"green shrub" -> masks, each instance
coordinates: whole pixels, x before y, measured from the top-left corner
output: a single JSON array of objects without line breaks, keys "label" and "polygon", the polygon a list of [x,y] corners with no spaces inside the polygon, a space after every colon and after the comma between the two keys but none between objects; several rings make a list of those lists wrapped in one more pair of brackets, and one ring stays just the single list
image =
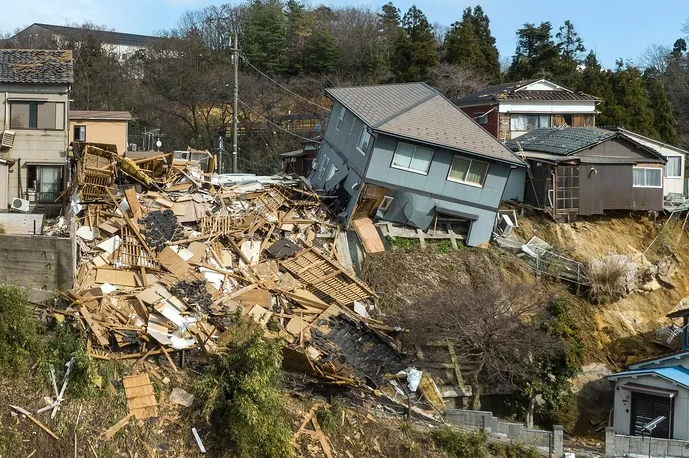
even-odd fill
[{"label": "green shrub", "polygon": [[516,442],[503,443],[498,442],[492,443],[488,446],[490,453],[497,457],[504,458],[542,458],[542,457],[539,451],[532,447],[528,447],[520,443]]},{"label": "green shrub", "polygon": [[[195,383],[195,390],[204,401],[203,416],[210,421],[227,443],[222,445],[234,448],[238,457],[245,458],[286,458],[292,456],[292,432],[286,420],[285,400],[276,388],[282,376],[281,366],[282,360],[281,346],[278,341],[264,342],[258,332],[252,332],[247,339],[237,338],[242,332],[237,332],[227,354],[222,354],[215,358],[213,365],[205,375]],[[239,326],[249,326],[240,322]]]},{"label": "green shrub", "polygon": [[39,341],[35,322],[24,291],[19,288],[11,286],[0,286],[0,372],[10,372],[25,369],[28,357],[37,351]]},{"label": "green shrub", "polygon": [[319,409],[316,415],[319,424],[324,431],[330,435],[335,435],[340,431],[343,425],[342,422],[343,414],[345,409],[341,402],[335,402],[330,406]]},{"label": "green shrub", "polygon": [[442,428],[435,432],[433,437],[437,446],[448,454],[450,458],[489,458],[489,454],[487,446],[487,435],[482,431],[474,433],[472,432],[465,432],[449,428]]}]

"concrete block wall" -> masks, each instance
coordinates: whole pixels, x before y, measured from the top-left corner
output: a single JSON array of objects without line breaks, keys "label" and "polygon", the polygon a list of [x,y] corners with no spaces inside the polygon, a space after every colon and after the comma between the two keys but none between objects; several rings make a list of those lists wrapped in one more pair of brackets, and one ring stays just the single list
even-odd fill
[{"label": "concrete block wall", "polygon": [[617,435],[613,426],[606,429],[605,454],[606,458],[620,457],[667,458],[682,458],[689,457],[689,441],[672,440],[646,437]]},{"label": "concrete block wall", "polygon": [[535,447],[547,453],[550,449],[551,439],[553,446],[553,458],[561,458],[564,453],[564,432],[562,426],[555,426],[554,431],[530,430],[523,424],[503,421],[493,416],[491,412],[454,409],[449,409],[446,413],[446,420],[452,424],[471,429],[482,429],[495,438],[520,442],[528,446]]},{"label": "concrete block wall", "polygon": [[38,235],[20,235],[0,234],[0,284],[11,284],[31,288],[54,290],[59,290],[71,288],[74,280],[76,252],[74,238],[53,237]]}]

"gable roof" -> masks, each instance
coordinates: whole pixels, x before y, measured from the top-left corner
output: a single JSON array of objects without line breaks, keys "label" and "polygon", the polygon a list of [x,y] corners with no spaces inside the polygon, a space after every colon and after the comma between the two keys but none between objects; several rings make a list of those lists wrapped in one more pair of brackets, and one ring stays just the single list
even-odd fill
[{"label": "gable roof", "polygon": [[0,83],[56,84],[69,84],[73,82],[73,63],[71,50],[56,50],[0,49]]},{"label": "gable roof", "polygon": [[661,161],[666,162],[665,158],[655,149],[622,132],[594,127],[560,127],[556,128],[541,128],[533,130],[516,138],[505,141],[507,147],[514,151],[522,150],[532,152],[544,153],[561,156],[570,156],[580,151],[615,138],[623,138],[646,151]]},{"label": "gable roof", "polygon": [[74,111],[69,111],[69,118],[73,120],[131,120],[132,118],[131,114],[126,111],[81,111],[78,110]]},{"label": "gable roof", "polygon": [[628,366],[632,370],[636,370],[659,364],[663,362],[675,359],[676,360],[681,360],[685,358],[689,354],[689,350],[682,350],[657,357],[639,361]]},{"label": "gable roof", "polygon": [[[63,26],[41,23],[35,23],[31,26],[37,26],[48,30],[58,35],[71,36],[84,36],[90,34],[105,44],[133,46],[144,46],[151,41],[159,39],[159,37],[110,31],[87,29],[76,27]],[[21,34],[23,31],[16,34],[13,38]]]},{"label": "gable roof", "polygon": [[667,143],[647,137],[632,131],[630,131],[621,127],[617,127],[601,126],[601,128],[615,132],[619,132],[643,145],[647,146],[656,150],[661,154],[672,153],[685,154],[683,155],[689,154],[689,151]]},{"label": "gable roof", "polygon": [[[600,98],[581,92],[576,92],[543,79],[532,79],[513,82],[490,86],[459,99],[454,102],[459,105],[468,105],[483,102],[491,103],[500,100],[528,100],[551,101],[587,101],[600,102]],[[538,82],[542,82],[553,86],[557,89],[551,90],[531,90],[527,87]]]},{"label": "gable roof", "polygon": [[425,143],[431,145],[516,165],[524,165],[523,161],[503,145],[467,115],[434,89],[424,83],[399,84],[338,88],[326,89],[326,94],[339,102],[367,125],[375,131],[403,139]]},{"label": "gable roof", "polygon": [[689,389],[689,370],[681,366],[673,366],[669,367],[664,367],[649,369],[631,370],[605,376],[611,380],[616,380],[620,378],[634,377],[646,375],[656,376],[677,384],[685,388]]}]

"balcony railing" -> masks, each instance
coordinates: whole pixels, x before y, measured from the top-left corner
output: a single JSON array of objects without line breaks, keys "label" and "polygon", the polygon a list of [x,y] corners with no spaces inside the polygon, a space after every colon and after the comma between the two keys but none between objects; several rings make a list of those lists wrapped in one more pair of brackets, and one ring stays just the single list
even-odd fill
[{"label": "balcony railing", "polygon": [[31,191],[24,193],[23,198],[28,200],[32,204],[49,204],[54,203],[59,196],[62,191],[38,192]]}]

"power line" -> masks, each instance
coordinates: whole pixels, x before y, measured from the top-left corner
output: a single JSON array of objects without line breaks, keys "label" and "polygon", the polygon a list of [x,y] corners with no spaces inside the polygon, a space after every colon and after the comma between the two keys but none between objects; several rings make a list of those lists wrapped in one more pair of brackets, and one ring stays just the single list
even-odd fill
[{"label": "power line", "polygon": [[263,115],[259,113],[250,106],[244,102],[240,99],[238,102],[252,112],[262,118],[270,124],[282,130],[287,133],[303,140],[309,141],[313,141],[313,139],[307,138],[294,133],[275,123]]},{"label": "power line", "polygon": [[331,110],[316,103],[300,95],[279,83],[263,72],[250,63],[246,57],[242,54],[240,54],[243,61],[257,72],[284,90],[309,103],[329,113]]}]

